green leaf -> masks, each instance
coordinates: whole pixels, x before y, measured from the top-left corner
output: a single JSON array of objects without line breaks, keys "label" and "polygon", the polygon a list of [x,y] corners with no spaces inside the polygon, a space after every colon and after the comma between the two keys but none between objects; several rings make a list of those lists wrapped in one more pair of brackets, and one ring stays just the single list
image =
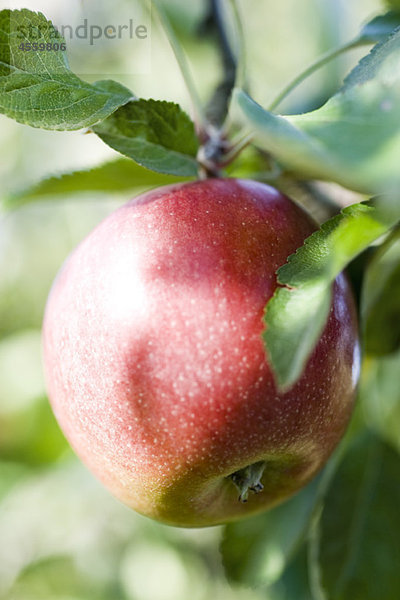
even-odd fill
[{"label": "green leaf", "polygon": [[364,362],[360,386],[359,399],[364,418],[370,427],[394,446],[400,453],[400,388],[399,384],[400,362],[400,351],[393,355],[376,358],[367,358]]},{"label": "green leaf", "polygon": [[398,66],[400,59],[400,31],[396,31],[390,38],[375,47],[348,76],[342,89],[322,107],[310,113],[281,117],[266,111],[241,90],[235,91],[235,102],[254,136],[254,140],[261,148],[270,153],[281,163],[299,177],[330,180],[355,190],[370,194],[380,193],[400,185],[400,171],[398,167],[400,160],[400,73]]},{"label": "green leaf", "polygon": [[400,218],[400,200],[393,196],[382,196],[367,202],[352,205],[322,225],[321,229],[310,236],[296,253],[290,256],[287,263],[278,270],[278,282],[285,287],[279,287],[267,305],[265,320],[266,328],[264,338],[272,366],[279,386],[284,389],[293,385],[300,375],[322,332],[329,310],[331,295],[330,287],[334,280],[350,261],[397,223]]},{"label": "green leaf", "polygon": [[[381,91],[383,95],[381,100],[386,100],[389,96],[386,94],[392,90],[397,98],[398,96],[398,87],[400,83],[400,76],[397,71],[397,66],[400,53],[400,30],[398,29],[384,42],[380,43],[375,46],[368,55],[361,59],[359,63],[350,73],[346,78],[340,92],[334,97],[337,97],[354,88],[360,86],[366,86],[366,90],[372,94],[378,92],[377,86],[386,86]],[[375,85],[371,90],[366,84],[373,81]]]},{"label": "green leaf", "polygon": [[97,192],[105,194],[126,192],[130,192],[144,187],[159,186],[182,181],[182,179],[148,170],[129,159],[121,158],[90,169],[67,173],[45,179],[33,186],[10,196],[3,201],[3,206],[7,209],[12,209],[33,201],[46,199],[50,200],[87,192]]},{"label": "green leaf", "polygon": [[329,62],[348,51],[363,45],[376,43],[385,41],[400,24],[400,13],[394,13],[390,12],[384,15],[379,15],[363,26],[358,35],[348,42],[327,51],[289,82],[278,95],[269,106],[268,110],[273,111],[283,100],[290,93],[308,77],[318,69],[325,66]]},{"label": "green leaf", "polygon": [[305,535],[316,500],[320,478],[317,477],[304,489],[291,499],[280,506],[258,516],[225,526],[221,549],[226,575],[232,581],[251,586],[269,585],[278,580],[286,568]]},{"label": "green leaf", "polygon": [[[70,71],[65,50],[61,50],[61,45],[66,42],[52,24],[42,14],[26,10],[7,10],[0,11],[0,112],[17,121],[35,127],[57,130],[74,130],[90,126],[108,117],[118,108],[128,102],[133,96],[129,90],[116,82],[103,81],[92,84],[85,82]],[[39,51],[23,51],[20,44],[34,44],[57,44],[58,49]]]},{"label": "green leaf", "polygon": [[348,452],[338,469],[326,496],[319,529],[319,556],[322,584],[330,600],[374,600],[381,598],[387,600],[397,600],[400,596],[400,540],[398,534],[400,527],[400,487],[398,481],[400,469],[400,456],[393,449],[369,433],[362,437]]},{"label": "green leaf", "polygon": [[398,229],[381,248],[377,250],[367,269],[364,280],[361,311],[363,323],[366,353],[377,355],[382,355],[396,351],[400,348],[400,232]]},{"label": "green leaf", "polygon": [[[358,43],[362,44],[367,43],[375,43],[383,41],[393,32],[393,30],[400,26],[400,12],[394,11],[390,11],[383,15],[379,15],[371,20],[363,26],[357,39]],[[397,3],[400,9],[400,2]]]},{"label": "green leaf", "polygon": [[117,111],[110,117],[92,129],[104,142],[119,152],[131,158],[144,167],[163,173],[186,177],[196,176],[198,168],[196,158],[198,143],[193,123],[177,104],[164,101],[138,99],[131,102]]},{"label": "green leaf", "polygon": [[295,383],[302,373],[306,363],[320,336],[328,316],[331,302],[331,291],[329,285],[318,282],[295,290],[280,287],[268,304],[264,320],[267,328],[263,335],[266,346],[279,388],[283,391],[287,390]]}]

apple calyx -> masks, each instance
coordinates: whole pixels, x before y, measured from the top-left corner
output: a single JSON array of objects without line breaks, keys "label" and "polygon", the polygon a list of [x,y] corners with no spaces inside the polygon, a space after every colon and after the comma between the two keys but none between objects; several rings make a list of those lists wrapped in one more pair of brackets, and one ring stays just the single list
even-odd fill
[{"label": "apple calyx", "polygon": [[260,461],[249,465],[244,468],[237,471],[228,476],[234,484],[240,493],[238,499],[239,502],[243,503],[247,502],[249,491],[256,493],[258,493],[262,491],[264,487],[261,482],[261,479],[266,466],[266,461]]}]

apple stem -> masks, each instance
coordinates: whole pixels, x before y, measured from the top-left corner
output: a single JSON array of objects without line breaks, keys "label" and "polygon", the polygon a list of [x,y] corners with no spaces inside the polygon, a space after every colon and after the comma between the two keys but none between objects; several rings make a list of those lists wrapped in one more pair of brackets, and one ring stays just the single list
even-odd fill
[{"label": "apple stem", "polygon": [[249,136],[238,144],[229,143],[227,139],[230,126],[229,111],[232,93],[235,86],[247,87],[245,83],[244,48],[244,37],[242,25],[242,21],[236,0],[229,0],[230,11],[225,0],[208,0],[209,8],[205,18],[199,29],[199,33],[211,35],[215,37],[222,65],[222,76],[211,97],[205,109],[205,115],[206,119],[202,130],[198,132],[201,144],[197,157],[199,168],[199,178],[222,177],[224,168],[230,164],[251,141]]},{"label": "apple stem", "polygon": [[204,142],[200,147],[197,155],[197,159],[199,166],[199,176],[201,180],[210,177],[222,177],[222,169],[230,165],[247,146],[252,142],[253,136],[250,134],[245,136],[237,142],[228,142],[225,131],[222,129],[209,125],[207,133],[204,138]]},{"label": "apple stem", "polygon": [[262,492],[263,488],[261,481],[262,476],[266,466],[266,461],[259,461],[239,470],[228,476],[232,481],[238,490],[239,494],[238,501],[243,503],[247,502],[249,491],[256,493]]}]

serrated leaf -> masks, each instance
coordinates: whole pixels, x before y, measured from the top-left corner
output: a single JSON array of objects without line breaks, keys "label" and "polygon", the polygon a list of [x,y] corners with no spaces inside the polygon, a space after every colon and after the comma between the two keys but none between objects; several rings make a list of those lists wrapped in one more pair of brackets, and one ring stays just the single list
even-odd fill
[{"label": "serrated leaf", "polygon": [[298,249],[279,270],[279,282],[288,285],[295,287],[307,284],[313,279],[333,279],[342,270],[345,265],[390,228],[395,225],[400,218],[400,197],[390,196],[381,196],[366,202],[357,203],[343,209],[340,214],[333,217],[323,224],[320,229],[306,239],[303,246]]},{"label": "serrated leaf", "polygon": [[388,39],[374,46],[369,54],[360,60],[359,64],[355,67],[345,79],[342,87],[339,93],[335,97],[345,93],[355,87],[366,85],[368,82],[373,81],[376,85],[385,86],[382,91],[384,100],[386,96],[386,92],[391,88],[398,92],[396,88],[400,83],[400,75],[397,67],[400,54],[400,31],[398,28]]},{"label": "serrated leaf", "polygon": [[400,202],[398,197],[390,196],[382,196],[365,203],[355,204],[344,209],[341,214],[332,218],[306,240],[303,246],[290,256],[287,263],[278,270],[278,282],[285,287],[279,287],[267,305],[265,319],[266,330],[264,334],[264,340],[279,387],[285,389],[293,385],[300,375],[321,334],[328,315],[331,295],[331,284],[348,263],[400,220]]},{"label": "serrated leaf", "polygon": [[381,248],[377,250],[366,271],[362,294],[361,312],[363,324],[365,349],[367,353],[375,355],[384,355],[400,349],[400,230],[396,232]]},{"label": "serrated leaf", "polygon": [[62,174],[45,179],[33,186],[10,196],[3,201],[3,206],[7,209],[12,209],[36,200],[50,200],[87,192],[98,192],[104,194],[128,192],[139,188],[162,185],[182,181],[182,178],[161,174],[148,170],[129,159],[121,158],[90,169]]},{"label": "serrated leaf", "polygon": [[331,291],[329,285],[318,283],[294,290],[286,288],[280,288],[267,305],[265,317],[266,330],[263,335],[266,346],[279,388],[283,391],[289,388],[297,381],[304,369],[306,362],[319,339],[329,313],[331,302]]},{"label": "serrated leaf", "polygon": [[319,529],[319,556],[322,584],[329,600],[374,600],[381,598],[387,600],[397,600],[400,596],[400,539],[398,535],[400,528],[400,487],[398,483],[400,468],[400,455],[390,447],[371,434],[364,436],[348,451],[337,472],[326,496]]},{"label": "serrated leaf", "polygon": [[317,497],[317,492],[321,477],[317,477],[308,486],[287,502],[261,515],[225,526],[221,549],[226,575],[233,582],[256,587],[260,585],[270,585],[278,580],[292,559],[306,532]]},{"label": "serrated leaf", "polygon": [[335,181],[349,188],[369,194],[380,193],[400,185],[400,75],[398,67],[400,59],[400,31],[396,31],[389,39],[375,47],[348,76],[342,89],[319,109],[309,113],[284,117],[275,115],[263,109],[241,90],[235,91],[235,102],[254,136],[254,140],[260,147],[273,155],[280,163],[300,177]]},{"label": "serrated leaf", "polygon": [[[394,11],[390,11],[383,15],[379,15],[364,25],[361,30],[358,39],[358,43],[375,43],[383,41],[393,32],[393,30],[400,26],[400,12]],[[400,1],[399,6],[400,8]]]},{"label": "serrated leaf", "polygon": [[[106,118],[132,98],[132,92],[117,82],[103,81],[92,84],[85,82],[70,71],[66,54],[61,48],[65,40],[43,14],[24,9],[20,10],[5,9],[0,12],[0,112],[17,121],[35,127],[56,130],[74,130],[90,126]],[[57,44],[59,49],[26,51],[19,48],[22,43]]]},{"label": "serrated leaf", "polygon": [[102,140],[114,149],[131,158],[144,167],[163,173],[186,177],[196,176],[198,168],[196,158],[198,143],[193,123],[183,110],[175,103],[163,101],[139,99],[131,102],[117,111],[110,117],[92,129]]},{"label": "serrated leaf", "polygon": [[364,417],[371,428],[394,446],[400,453],[400,352],[388,356],[376,358],[369,357],[364,363],[360,385],[359,400]]}]

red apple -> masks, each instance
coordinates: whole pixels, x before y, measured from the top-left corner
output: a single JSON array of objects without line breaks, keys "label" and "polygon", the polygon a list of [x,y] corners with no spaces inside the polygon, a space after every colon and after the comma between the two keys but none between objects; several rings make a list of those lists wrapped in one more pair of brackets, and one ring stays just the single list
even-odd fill
[{"label": "red apple", "polygon": [[[325,462],[343,434],[351,412],[358,369],[358,341],[353,299],[344,276],[337,277],[329,320],[301,379],[289,392],[278,394],[262,343],[263,309],[277,286],[275,272],[315,228],[315,222],[291,200],[269,186],[245,180],[211,179],[204,181],[162,188],[138,197],[110,215],[76,248],[56,279],[48,301],[44,324],[44,356],[49,395],[58,421],[77,454],[119,499],[144,515],[178,526],[205,526],[229,521],[257,512],[281,502],[307,483]],[[247,503],[239,502],[235,482],[241,489],[241,500],[246,500],[248,488],[263,492],[249,495]]]}]

